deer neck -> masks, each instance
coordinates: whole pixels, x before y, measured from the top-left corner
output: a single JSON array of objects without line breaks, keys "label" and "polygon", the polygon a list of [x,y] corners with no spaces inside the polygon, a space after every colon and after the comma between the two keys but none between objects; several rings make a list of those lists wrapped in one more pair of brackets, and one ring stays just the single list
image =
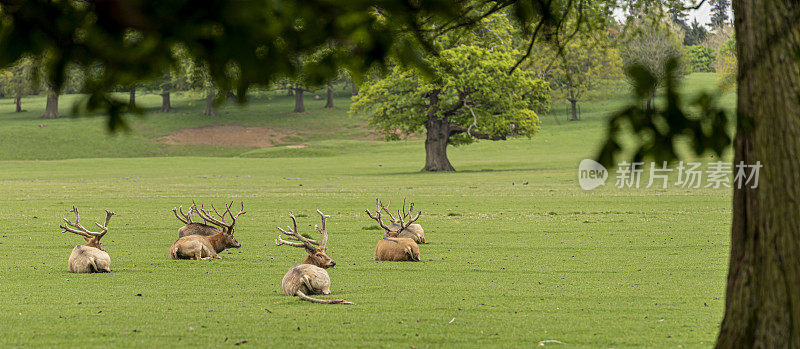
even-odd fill
[{"label": "deer neck", "polygon": [[216,252],[218,253],[222,251],[226,248],[224,241],[224,235],[223,237],[224,232],[221,232],[214,235],[209,236],[206,238],[209,243],[215,251]]},{"label": "deer neck", "polygon": [[301,264],[307,264],[314,265],[319,267],[323,267],[319,265],[318,264],[316,261],[317,260],[311,257],[313,256],[308,255]]},{"label": "deer neck", "polygon": [[97,241],[96,242],[94,238],[92,239],[91,239],[85,244],[83,246],[95,248],[100,249],[100,248]]}]

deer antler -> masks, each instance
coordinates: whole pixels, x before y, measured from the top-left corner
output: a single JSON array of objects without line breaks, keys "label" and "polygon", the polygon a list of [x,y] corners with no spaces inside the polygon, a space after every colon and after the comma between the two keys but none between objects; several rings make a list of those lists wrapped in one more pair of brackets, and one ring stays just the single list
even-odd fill
[{"label": "deer antler", "polygon": [[225,214],[229,212],[230,212],[230,205],[227,205],[226,203],[226,211],[222,212],[224,213],[220,215],[219,213],[213,204],[212,202],[211,206],[214,212],[219,216],[223,223],[224,221],[225,223]]},{"label": "deer antler", "polygon": [[[188,214],[185,214],[182,210],[182,205],[181,205],[177,208],[173,208],[172,210],[175,216],[181,221],[185,224],[188,224],[193,223],[192,218],[191,220],[191,215],[195,207],[193,205],[190,209]],[[180,216],[179,217],[178,212],[180,212]]]},{"label": "deer antler", "polygon": [[385,207],[382,207],[382,210],[386,212],[389,216],[392,221],[396,220],[395,219],[394,217],[388,209],[391,203],[390,200]]},{"label": "deer antler", "polygon": [[371,214],[369,210],[370,209],[365,209],[365,211],[368,215],[371,218],[377,221],[381,227],[385,229],[386,233],[392,230],[383,223],[381,216],[381,211],[384,210],[388,212],[388,209],[384,206],[382,204],[377,198],[376,200],[376,206],[375,215]]},{"label": "deer antler", "polygon": [[79,213],[77,208],[74,206],[69,212],[74,212],[76,216],[76,219],[74,223],[70,222],[67,218],[62,218],[67,225],[68,226],[61,225],[59,227],[63,229],[62,233],[71,232],[83,236],[87,241],[94,237],[100,238],[106,234],[108,230],[108,225],[111,218],[115,213],[107,210],[105,210],[107,215],[106,216],[105,225],[101,225],[95,221],[95,224],[103,230],[100,232],[92,232],[82,226],[79,222]]},{"label": "deer antler", "polygon": [[[194,209],[202,219],[213,224],[227,229],[228,232],[232,231],[237,219],[240,215],[245,214],[243,203],[243,201],[241,205],[241,210],[235,216],[229,211],[233,203],[232,201],[231,204],[226,206],[226,211],[220,215],[212,203],[212,208],[217,215],[222,219],[221,221],[215,218],[201,205],[201,208],[197,209],[196,204],[193,207]],[[224,216],[226,213],[230,215],[231,219],[232,219],[230,224],[226,223]]]},{"label": "deer antler", "polygon": [[[419,219],[420,216],[422,211],[418,211],[416,217],[413,216],[414,203],[412,201],[409,205],[409,210],[405,213],[405,199],[403,208],[404,210],[402,217],[399,218],[401,227],[398,231],[397,230],[398,234],[410,226],[414,222]],[[404,218],[408,218],[410,220],[404,223]]]},{"label": "deer antler", "polygon": [[316,211],[321,217],[322,221],[322,228],[320,228],[316,225],[315,224],[315,229],[322,234],[322,240],[321,247],[326,248],[326,244],[328,239],[328,236],[326,228],[326,219],[331,217],[328,215],[326,215],[322,213],[318,208]]},{"label": "deer antler", "polygon": [[108,226],[111,218],[116,213],[106,210],[105,209],[106,215],[106,219],[104,225],[100,225],[99,223],[95,222],[94,223],[103,231],[98,236],[102,236],[106,234],[108,230]]},{"label": "deer antler", "polygon": [[[299,234],[298,232],[296,219],[292,211],[290,211],[290,217],[293,223],[293,228],[287,227],[288,231],[285,230],[279,227],[276,228],[284,234],[291,240],[299,241],[301,242],[292,242],[283,240],[280,234],[276,240],[275,239],[276,246],[285,245],[296,247],[304,247],[312,250],[321,245],[318,241],[307,238]],[[323,235],[324,241],[322,242],[326,242],[327,234]]]}]

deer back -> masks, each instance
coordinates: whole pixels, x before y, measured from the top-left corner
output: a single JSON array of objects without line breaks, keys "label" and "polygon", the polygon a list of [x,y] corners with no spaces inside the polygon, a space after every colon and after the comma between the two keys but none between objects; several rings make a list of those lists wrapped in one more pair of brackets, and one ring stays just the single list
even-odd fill
[{"label": "deer back", "polygon": [[108,253],[95,247],[84,245],[77,245],[72,251],[68,260],[68,267],[70,272],[77,273],[89,273],[110,272],[110,257]]},{"label": "deer back", "polygon": [[178,230],[179,234],[179,238],[181,237],[193,235],[209,236],[214,235],[222,231],[222,229],[218,227],[201,223],[194,223],[194,222],[185,225]]},{"label": "deer back", "polygon": [[331,280],[326,270],[311,264],[299,264],[293,266],[285,275],[282,281],[282,288],[285,295],[294,296],[298,290],[307,295],[320,294],[330,294],[330,288]]},{"label": "deer back", "polygon": [[374,259],[377,261],[420,261],[419,252],[419,248],[417,244],[413,239],[407,238],[399,238],[385,237],[377,242]]},{"label": "deer back", "polygon": [[422,243],[422,244],[426,243],[424,231],[420,224],[415,223],[410,225],[405,229],[398,233],[401,227],[399,222],[393,222],[388,226],[391,230],[386,234],[390,237],[410,238],[419,244]]}]

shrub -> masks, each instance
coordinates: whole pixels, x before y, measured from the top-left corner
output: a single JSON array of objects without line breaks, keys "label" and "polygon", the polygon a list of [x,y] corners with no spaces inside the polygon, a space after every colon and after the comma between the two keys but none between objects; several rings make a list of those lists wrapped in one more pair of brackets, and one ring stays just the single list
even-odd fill
[{"label": "shrub", "polygon": [[701,45],[693,45],[685,47],[685,59],[687,60],[688,66],[691,72],[714,72],[715,70],[712,66],[716,58],[716,55],[713,49],[709,47]]}]

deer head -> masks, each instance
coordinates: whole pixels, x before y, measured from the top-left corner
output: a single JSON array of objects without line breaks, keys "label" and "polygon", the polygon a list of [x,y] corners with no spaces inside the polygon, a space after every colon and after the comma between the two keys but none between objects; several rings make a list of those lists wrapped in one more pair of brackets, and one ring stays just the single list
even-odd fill
[{"label": "deer head", "polygon": [[82,226],[79,222],[79,215],[78,210],[74,205],[70,212],[74,212],[76,216],[76,219],[74,223],[65,218],[62,218],[67,225],[59,225],[63,229],[62,233],[71,232],[82,236],[86,242],[85,246],[96,248],[104,252],[105,250],[100,240],[108,231],[108,225],[111,218],[115,213],[105,210],[106,216],[105,224],[101,225],[95,221],[95,223],[101,230],[101,232],[92,232]]},{"label": "deer head", "polygon": [[[234,237],[234,228],[236,223],[236,219],[241,215],[246,213],[243,206],[243,201],[241,204],[241,209],[236,215],[232,214],[231,209],[233,202],[229,203],[231,204],[226,205],[226,209],[221,215],[212,204],[211,206],[214,212],[220,219],[214,217],[202,206],[198,209],[195,203],[193,204],[192,209],[197,214],[205,221],[217,226],[221,229],[220,233],[223,239],[222,241],[227,248],[238,248],[242,246]],[[226,223],[226,214],[230,217],[231,221],[230,223]]]},{"label": "deer head", "polygon": [[[384,236],[395,237],[417,220],[418,220],[422,212],[419,210],[414,218],[413,211],[414,203],[410,203],[408,211],[405,211],[405,199],[403,206],[403,211],[398,210],[396,219],[388,209],[390,202],[385,206],[376,198],[376,210],[374,216],[367,208],[365,211],[369,217],[378,222],[381,227],[385,230]],[[390,215],[390,221],[394,227],[387,226],[383,221],[381,215],[381,210]]]},{"label": "deer head", "polygon": [[286,245],[305,248],[308,255],[302,264],[311,264],[323,268],[330,268],[335,266],[336,262],[326,255],[326,245],[328,237],[326,226],[326,219],[331,216],[323,214],[319,209],[315,211],[321,216],[322,222],[322,227],[315,225],[315,229],[322,234],[322,240],[321,242],[305,237],[298,233],[296,219],[292,212],[289,213],[293,224],[292,228],[289,227],[285,230],[279,227],[277,229],[284,234],[291,240],[300,241],[294,242],[283,240],[280,234],[275,241],[277,246]]}]

